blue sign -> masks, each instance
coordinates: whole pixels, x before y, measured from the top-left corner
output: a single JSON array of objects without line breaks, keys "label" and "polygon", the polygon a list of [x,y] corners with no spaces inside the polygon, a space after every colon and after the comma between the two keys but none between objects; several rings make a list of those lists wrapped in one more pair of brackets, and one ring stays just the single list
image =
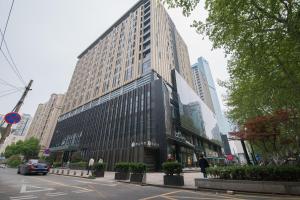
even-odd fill
[{"label": "blue sign", "polygon": [[21,116],[16,112],[13,112],[6,114],[4,118],[5,122],[9,124],[14,124],[18,123],[21,119]]}]

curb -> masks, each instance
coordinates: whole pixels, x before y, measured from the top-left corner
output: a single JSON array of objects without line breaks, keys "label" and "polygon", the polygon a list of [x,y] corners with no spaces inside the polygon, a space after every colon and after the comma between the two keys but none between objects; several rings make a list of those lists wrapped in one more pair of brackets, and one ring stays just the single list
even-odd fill
[{"label": "curb", "polygon": [[[167,185],[163,185],[144,183],[140,184],[127,181],[118,180],[117,182],[121,182],[122,183],[139,185],[144,186],[150,186],[164,188],[168,188],[184,190],[191,191],[198,191],[219,193],[226,194],[234,196],[235,194],[252,195],[270,196],[274,195],[276,195],[272,193],[264,193],[252,192],[234,191],[219,189],[198,188],[175,186]],[[284,197],[289,196],[299,196],[297,195],[291,195],[281,194],[275,194],[277,195]]]}]

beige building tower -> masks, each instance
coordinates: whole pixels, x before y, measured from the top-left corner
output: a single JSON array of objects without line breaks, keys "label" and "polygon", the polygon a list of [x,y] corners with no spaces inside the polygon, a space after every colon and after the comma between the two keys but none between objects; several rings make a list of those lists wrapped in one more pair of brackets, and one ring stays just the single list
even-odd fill
[{"label": "beige building tower", "polygon": [[61,113],[62,106],[64,101],[64,95],[62,94],[52,94],[48,102],[39,105],[33,119],[28,131],[26,138],[34,137],[40,140],[41,150],[43,150],[49,147],[57,121],[58,118]]},{"label": "beige building tower", "polygon": [[161,76],[166,81],[171,84],[171,75],[170,71],[175,68],[187,81],[192,88],[193,83],[187,46],[177,31],[173,23],[165,9],[159,1],[153,0],[148,1],[140,1],[135,5],[107,30],[82,53],[78,56],[78,60],[66,96],[63,111],[65,113],[73,110],[78,107],[102,96],[118,88],[139,78],[153,70]]}]

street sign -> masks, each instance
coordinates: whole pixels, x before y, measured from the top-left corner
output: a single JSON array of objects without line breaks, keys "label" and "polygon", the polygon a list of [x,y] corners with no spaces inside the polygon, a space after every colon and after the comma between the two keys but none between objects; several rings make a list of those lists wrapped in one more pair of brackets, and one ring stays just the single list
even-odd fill
[{"label": "street sign", "polygon": [[14,124],[18,123],[21,119],[21,116],[16,112],[9,112],[11,113],[7,113],[4,118],[5,122],[9,124]]},{"label": "street sign", "polygon": [[49,149],[45,149],[44,152],[44,156],[49,156],[50,154],[50,149],[48,148]]}]

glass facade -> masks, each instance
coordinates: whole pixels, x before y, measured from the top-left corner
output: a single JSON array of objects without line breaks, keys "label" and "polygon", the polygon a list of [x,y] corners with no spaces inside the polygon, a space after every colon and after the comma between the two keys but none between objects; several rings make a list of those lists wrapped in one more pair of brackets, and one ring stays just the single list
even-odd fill
[{"label": "glass facade", "polygon": [[179,108],[180,114],[181,126],[209,139],[213,140],[217,140],[221,141],[218,124],[217,123],[216,116],[200,98],[181,76],[175,71],[176,77],[176,83],[178,98]]}]

